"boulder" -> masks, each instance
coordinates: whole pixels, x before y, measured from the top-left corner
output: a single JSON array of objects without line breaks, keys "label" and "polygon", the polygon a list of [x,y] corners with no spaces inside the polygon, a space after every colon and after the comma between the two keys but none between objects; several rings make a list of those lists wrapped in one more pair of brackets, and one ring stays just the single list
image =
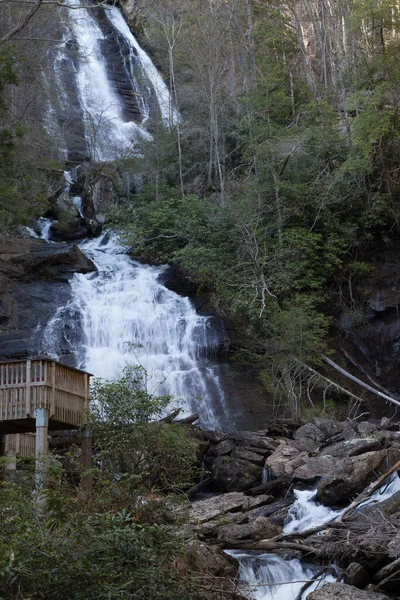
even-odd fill
[{"label": "boulder", "polygon": [[307,596],[308,600],[389,600],[387,596],[383,594],[364,590],[360,590],[355,587],[342,583],[327,583],[320,589],[311,593]]},{"label": "boulder", "polygon": [[76,245],[68,244],[49,244],[41,240],[25,238],[6,242],[0,246],[0,275],[4,273],[8,280],[30,282],[40,279],[48,281],[65,281],[71,278],[74,273],[88,273],[96,270],[93,262],[84,255]]},{"label": "boulder", "polygon": [[52,240],[69,242],[82,240],[87,237],[96,237],[100,235],[102,230],[102,225],[94,218],[83,218],[79,216],[71,218],[67,221],[59,221],[53,224],[50,229],[51,238]]},{"label": "boulder", "polygon": [[339,458],[357,456],[367,452],[376,451],[382,448],[382,444],[380,440],[375,438],[353,438],[330,445],[322,450],[321,455],[327,455]]},{"label": "boulder", "polygon": [[311,481],[318,477],[323,477],[336,467],[337,461],[331,455],[323,455],[325,456],[309,457],[304,458],[304,463],[294,471],[293,478],[305,481]]},{"label": "boulder", "polygon": [[359,434],[365,437],[374,433],[378,431],[378,427],[374,424],[368,421],[362,421],[364,422],[360,422],[357,426],[357,430]]},{"label": "boulder", "polygon": [[244,446],[248,448],[253,451],[262,451],[266,453],[266,454],[274,451],[277,447],[279,443],[275,440],[267,437],[264,431],[255,432],[249,431],[239,431],[237,432],[229,433],[229,438],[233,440],[237,446]]},{"label": "boulder", "polygon": [[352,562],[343,573],[343,577],[344,583],[355,587],[361,589],[365,588],[371,581],[371,577],[364,567],[360,563]]},{"label": "boulder", "polygon": [[327,505],[341,505],[345,504],[353,497],[364,490],[367,485],[378,476],[377,474],[385,472],[389,466],[398,460],[399,451],[391,452],[391,456],[388,456],[388,451],[382,450],[377,452],[368,452],[359,456],[351,457],[340,460],[336,464],[323,479],[318,488],[318,500]]},{"label": "boulder", "polygon": [[217,538],[226,542],[233,542],[236,540],[250,539],[255,541],[265,539],[270,539],[282,533],[282,527],[272,524],[268,517],[260,516],[249,523],[245,524],[230,524],[219,527],[217,534]]},{"label": "boulder", "polygon": [[256,452],[252,452],[252,451],[246,448],[239,447],[234,449],[231,455],[232,457],[247,461],[255,464],[261,466],[263,466],[265,462],[265,458],[263,454],[260,454]]},{"label": "boulder", "polygon": [[212,448],[210,450],[208,453],[208,456],[213,457],[219,456],[223,456],[231,453],[236,447],[235,443],[230,439],[229,438],[222,441]]},{"label": "boulder", "polygon": [[292,477],[296,469],[301,466],[308,457],[308,452],[304,451],[299,451],[298,447],[292,441],[282,440],[279,446],[266,461],[266,466],[270,468],[276,477]]},{"label": "boulder", "polygon": [[217,547],[206,544],[197,540],[191,540],[185,544],[185,556],[190,568],[204,572],[208,572],[216,577],[227,577],[234,578],[237,573],[237,563],[235,559],[224,553]]},{"label": "boulder", "polygon": [[[1,284],[0,311],[1,330],[0,335],[1,354],[3,358],[23,358],[36,355],[42,352],[41,328],[46,326],[59,307],[67,304],[71,297],[71,288],[69,281],[75,272],[86,273],[97,270],[94,265],[75,245],[53,243],[49,244],[39,239],[25,238],[6,241],[0,245],[0,280]],[[71,349],[64,337],[60,341],[61,354],[67,356]],[[75,337],[79,335],[79,328],[77,325],[72,333]]]},{"label": "boulder", "polygon": [[211,485],[213,490],[219,492],[228,492],[245,490],[255,485],[261,481],[262,471],[261,467],[242,459],[226,456],[219,456],[214,462],[212,468],[212,478]]},{"label": "boulder", "polygon": [[308,423],[298,429],[294,434],[294,439],[302,444],[304,448],[310,451],[322,444],[335,435],[340,434],[343,430],[343,424],[338,421],[322,418],[314,418]]},{"label": "boulder", "polygon": [[180,509],[180,512],[184,512],[187,520],[193,523],[202,523],[220,518],[228,513],[236,513],[250,511],[270,502],[272,497],[264,494],[253,498],[239,492],[232,492],[224,494],[210,497],[192,503]]}]

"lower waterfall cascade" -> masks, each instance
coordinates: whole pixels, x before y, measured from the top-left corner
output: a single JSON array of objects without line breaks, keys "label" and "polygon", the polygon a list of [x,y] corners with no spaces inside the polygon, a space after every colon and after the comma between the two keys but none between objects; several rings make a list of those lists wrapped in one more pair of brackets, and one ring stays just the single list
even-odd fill
[{"label": "lower waterfall cascade", "polygon": [[96,265],[97,271],[87,275],[75,274],[71,283],[72,299],[68,305],[59,309],[43,333],[43,352],[59,359],[59,343],[61,338],[68,339],[71,351],[76,357],[77,365],[106,380],[114,380],[122,376],[124,367],[140,363],[149,374],[149,391],[158,395],[171,395],[177,400],[184,399],[183,410],[186,415],[192,412],[199,412],[201,425],[218,429],[225,422],[232,426],[218,374],[219,367],[212,358],[218,347],[219,341],[217,333],[213,327],[211,317],[199,316],[188,298],[179,296],[158,281],[167,267],[154,267],[131,261],[126,251],[110,233],[105,233],[100,238],[84,241],[80,246],[82,250]]}]

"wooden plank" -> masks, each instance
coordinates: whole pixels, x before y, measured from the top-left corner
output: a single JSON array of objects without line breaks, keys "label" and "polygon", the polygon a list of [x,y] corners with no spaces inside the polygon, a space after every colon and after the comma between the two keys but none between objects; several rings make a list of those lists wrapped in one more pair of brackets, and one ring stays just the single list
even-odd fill
[{"label": "wooden plank", "polygon": [[31,398],[31,392],[30,388],[31,384],[31,361],[27,359],[26,366],[26,393],[25,398],[26,408],[25,406],[26,415],[30,417],[31,413],[31,408],[30,404]]},{"label": "wooden plank", "polygon": [[51,366],[52,386],[52,390],[50,406],[50,415],[49,413],[50,418],[54,415],[55,411],[55,402],[56,382],[56,365],[55,361],[53,361]]}]

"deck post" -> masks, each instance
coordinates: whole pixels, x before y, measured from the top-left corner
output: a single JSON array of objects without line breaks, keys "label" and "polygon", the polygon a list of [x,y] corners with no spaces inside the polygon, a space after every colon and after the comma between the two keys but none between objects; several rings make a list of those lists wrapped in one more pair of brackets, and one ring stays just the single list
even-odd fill
[{"label": "deck post", "polygon": [[92,432],[86,429],[82,431],[81,456],[83,475],[81,481],[81,486],[84,491],[89,491],[92,486],[92,475],[90,471],[92,467]]},{"label": "deck post", "polygon": [[36,471],[35,475],[36,487],[38,489],[42,487],[46,469],[45,460],[46,453],[48,452],[48,410],[43,408],[37,408],[34,412],[36,423]]},{"label": "deck post", "polygon": [[6,440],[6,436],[0,434],[0,457],[5,456]]},{"label": "deck post", "polygon": [[26,393],[25,391],[26,397],[25,395],[26,403],[26,415],[29,416],[31,415],[31,360],[27,360],[26,363]]}]

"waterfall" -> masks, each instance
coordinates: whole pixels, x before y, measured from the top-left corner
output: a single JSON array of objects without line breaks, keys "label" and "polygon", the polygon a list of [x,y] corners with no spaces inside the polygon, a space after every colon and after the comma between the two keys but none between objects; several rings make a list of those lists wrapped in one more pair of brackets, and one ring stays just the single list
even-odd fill
[{"label": "waterfall", "polygon": [[[106,62],[101,49],[101,43],[105,38],[104,34],[90,10],[85,8],[74,9],[70,8],[70,21],[79,49],[79,63],[76,78],[81,108],[83,113],[86,140],[92,160],[99,161],[110,161],[129,153],[140,139],[151,139],[150,134],[142,127],[133,121],[128,122],[124,119],[122,102],[117,91],[109,79]],[[80,0],[70,0],[68,5],[80,7]]]},{"label": "waterfall", "polygon": [[[136,85],[135,69],[136,63],[135,57],[137,57],[144,73],[151,83],[156,95],[162,119],[165,125],[175,124],[178,120],[179,116],[172,103],[168,89],[160,74],[149,57],[143,50],[137,42],[120,12],[115,6],[105,12],[107,17],[124,38],[126,41],[130,50],[129,57],[129,66],[126,70],[128,76],[133,85]],[[148,109],[146,109],[147,113],[148,118]]]},{"label": "waterfall", "polygon": [[[226,406],[218,375],[218,367],[214,356],[219,344],[218,336],[212,324],[212,318],[198,315],[188,298],[182,297],[165,287],[159,280],[167,267],[157,267],[140,264],[131,260],[122,246],[109,234],[103,234],[101,238],[83,242],[80,246],[82,250],[96,265],[98,271],[87,275],[75,274],[71,283],[73,300],[65,307],[59,309],[44,332],[43,351],[59,359],[59,348],[67,342],[79,366],[100,377],[113,380],[121,376],[125,366],[139,364],[145,368],[149,375],[148,390],[157,395],[169,394],[178,401],[183,398],[183,413],[198,412],[203,426],[214,428],[221,427],[222,423],[233,425]],[[82,331],[82,337],[73,333],[74,322],[77,329]]]}]

